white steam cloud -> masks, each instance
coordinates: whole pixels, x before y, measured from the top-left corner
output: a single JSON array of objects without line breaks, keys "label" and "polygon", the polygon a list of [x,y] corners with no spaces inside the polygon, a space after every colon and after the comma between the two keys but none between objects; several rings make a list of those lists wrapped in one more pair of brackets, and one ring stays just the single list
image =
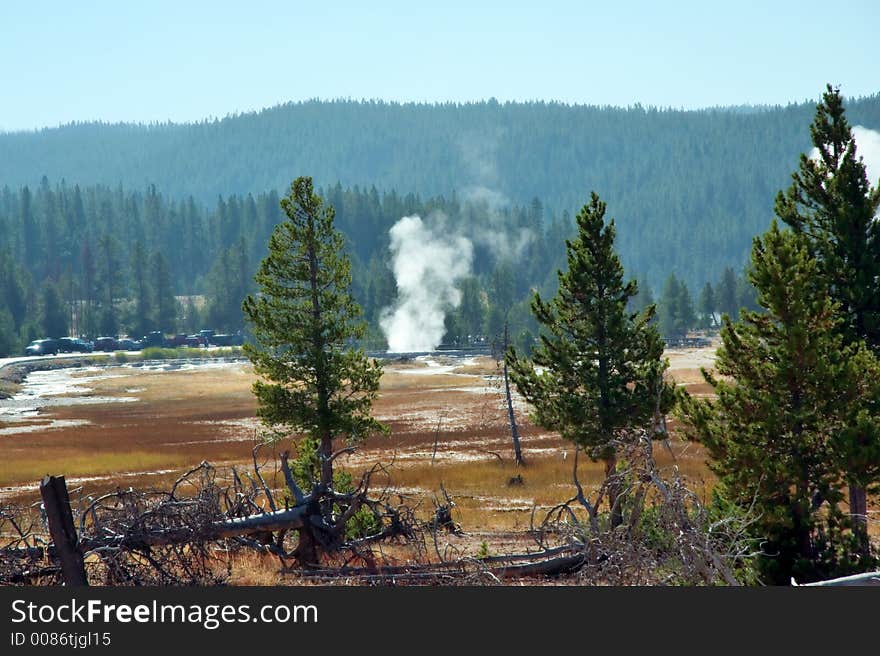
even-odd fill
[{"label": "white steam cloud", "polygon": [[440,215],[431,215],[432,225],[426,225],[419,216],[402,217],[390,230],[390,247],[393,259],[392,266],[398,289],[398,299],[394,306],[385,309],[379,323],[386,336],[389,351],[397,353],[432,351],[440,344],[445,332],[445,315],[448,310],[457,308],[461,301],[461,293],[456,286],[460,280],[470,274],[473,254],[472,242],[464,236],[448,234],[445,230],[445,219]]},{"label": "white steam cloud", "polygon": [[858,125],[852,128],[853,135],[856,142],[856,154],[862,156],[864,161],[869,182],[872,187],[877,187],[880,182],[880,132]]},{"label": "white steam cloud", "polygon": [[389,352],[402,353],[434,351],[441,342],[445,333],[445,313],[460,306],[461,293],[457,286],[461,280],[471,275],[475,246],[486,249],[496,259],[516,260],[522,256],[525,248],[535,237],[529,228],[511,228],[511,217],[504,215],[510,204],[505,195],[491,188],[498,184],[497,151],[503,130],[497,129],[488,133],[463,135],[459,143],[462,164],[477,184],[464,188],[461,199],[480,215],[479,221],[462,220],[455,226],[442,213],[434,212],[425,222],[418,216],[403,217],[390,229],[390,248],[392,256],[392,268],[397,284],[398,296],[395,305],[384,309],[379,323],[386,337]]},{"label": "white steam cloud", "polygon": [[481,223],[477,226],[470,226],[471,236],[474,243],[488,249],[496,259],[517,260],[534,237],[533,232],[526,228],[511,229],[509,218],[504,216],[502,210],[509,206],[509,200],[501,193],[482,186],[473,186],[465,189],[462,194],[463,200],[472,205],[485,207],[487,222]]}]

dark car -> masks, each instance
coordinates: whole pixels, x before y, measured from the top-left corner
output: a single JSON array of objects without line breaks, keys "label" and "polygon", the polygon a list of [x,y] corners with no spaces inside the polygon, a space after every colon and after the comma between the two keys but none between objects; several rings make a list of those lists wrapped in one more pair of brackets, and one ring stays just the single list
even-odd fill
[{"label": "dark car", "polygon": [[118,350],[118,343],[115,337],[98,337],[94,343],[94,351],[113,351]]},{"label": "dark car", "polygon": [[35,356],[39,355],[39,356],[51,354],[53,355],[58,353],[59,349],[57,340],[51,339],[42,339],[33,341],[26,347],[25,351],[26,355]]},{"label": "dark car", "polygon": [[64,337],[57,340],[58,344],[58,348],[60,352],[66,352],[70,353],[75,352],[88,353],[93,351],[93,346],[90,342],[74,337]]},{"label": "dark car", "polygon": [[142,346],[141,342],[135,340],[130,338],[121,338],[117,343],[118,350],[133,351],[141,350]]},{"label": "dark car", "polygon": [[174,348],[187,346],[187,334],[177,334],[170,337],[165,338],[164,346],[167,348]]},{"label": "dark car", "polygon": [[197,348],[202,346],[207,347],[208,343],[207,339],[203,336],[199,334],[195,334],[187,336],[186,341],[186,346]]},{"label": "dark car", "polygon": [[141,344],[143,348],[154,347],[163,347],[165,343],[165,339],[164,334],[160,331],[152,331],[141,340]]},{"label": "dark car", "polygon": [[235,334],[216,334],[211,338],[211,343],[217,346],[239,346],[243,344],[243,336],[239,333]]}]

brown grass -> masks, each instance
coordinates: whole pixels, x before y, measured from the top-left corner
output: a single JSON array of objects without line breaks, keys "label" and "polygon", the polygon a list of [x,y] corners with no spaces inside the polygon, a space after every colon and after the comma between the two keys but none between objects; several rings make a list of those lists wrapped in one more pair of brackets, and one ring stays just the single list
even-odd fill
[{"label": "brown grass", "polygon": [[[425,375],[413,370],[424,369],[422,363],[392,364],[382,380],[381,393],[373,412],[392,427],[391,438],[371,437],[355,455],[339,462],[356,474],[375,462],[390,463],[390,486],[422,499],[422,510],[430,513],[434,496],[444,487],[456,501],[455,517],[465,529],[479,532],[520,530],[528,526],[532,506],[543,509],[572,496],[572,447],[557,436],[532,425],[525,416],[520,416],[522,440],[527,466],[518,470],[514,464],[501,391],[483,378],[496,373],[494,360],[482,358],[476,364],[443,374]],[[88,424],[0,438],[0,485],[8,488],[6,496],[35,497],[37,481],[46,473],[65,474],[69,480],[81,481],[87,491],[113,489],[118,484],[146,487],[166,486],[183,470],[205,459],[213,463],[249,463],[256,434],[255,403],[250,388],[254,378],[248,366],[155,372],[115,367],[104,372],[121,377],[87,381],[98,396],[137,396],[136,403],[48,407],[40,418],[86,420]],[[655,453],[661,467],[671,466],[674,458],[681,471],[704,488],[710,480],[699,445],[671,441],[671,453],[659,446]],[[580,479],[587,487],[599,485],[602,466],[581,458]],[[703,379],[693,367],[674,371],[677,381],[693,386]],[[523,485],[507,484],[517,473],[522,475]]]}]

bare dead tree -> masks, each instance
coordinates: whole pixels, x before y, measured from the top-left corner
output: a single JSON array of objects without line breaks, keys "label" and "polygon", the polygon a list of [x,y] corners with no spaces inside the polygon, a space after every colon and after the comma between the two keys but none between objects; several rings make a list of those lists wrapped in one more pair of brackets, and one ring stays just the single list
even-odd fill
[{"label": "bare dead tree", "polygon": [[40,516],[33,507],[25,507],[10,505],[0,506],[0,585],[26,585],[41,584],[56,585],[62,582],[60,563],[49,557],[55,553],[45,538]]},{"label": "bare dead tree", "polygon": [[525,463],[522,453],[516,420],[511,394],[506,354],[509,346],[508,321],[505,321],[504,330],[502,365],[506,404],[508,413],[508,421],[515,454],[515,462],[517,466],[523,466]]},{"label": "bare dead tree", "polygon": [[615,527],[597,513],[606,490],[607,482],[588,496],[577,477],[578,450],[576,450],[573,474],[574,496],[550,509],[537,527],[533,523],[532,535],[541,548],[548,549],[554,541],[575,549],[579,546],[585,554],[579,570],[579,580],[624,585],[640,585],[664,583],[740,585],[736,573],[738,567],[757,555],[747,528],[756,520],[753,512],[712,521],[707,509],[686,485],[675,465],[670,476],[665,478],[657,468],[653,455],[652,436],[646,429],[618,445],[625,467],[617,473],[619,511],[626,521]]}]

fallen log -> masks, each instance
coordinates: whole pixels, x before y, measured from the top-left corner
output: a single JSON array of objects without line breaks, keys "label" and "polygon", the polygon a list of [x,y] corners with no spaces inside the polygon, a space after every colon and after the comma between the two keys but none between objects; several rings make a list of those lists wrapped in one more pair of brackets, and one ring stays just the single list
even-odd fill
[{"label": "fallen log", "polygon": [[196,541],[210,541],[260,532],[295,529],[304,527],[312,512],[320,516],[320,509],[316,507],[311,498],[307,497],[304,504],[288,509],[241,518],[219,521],[202,528],[185,527],[162,529],[146,532],[137,532],[105,538],[86,537],[80,540],[80,549],[85,552],[100,548],[115,547],[133,548],[151,546],[165,546]]},{"label": "fallen log", "polygon": [[[503,579],[554,577],[573,573],[581,569],[588,559],[587,554],[579,550],[573,554],[574,547],[564,546],[542,552],[511,554],[480,559],[467,559],[428,564],[378,567],[359,567],[321,568],[308,571],[296,570],[281,570],[285,573],[294,573],[302,577],[326,580],[355,579],[363,581],[372,581],[393,578],[400,581],[423,579],[427,580],[438,577],[465,577],[474,575],[474,568],[484,566],[483,571]],[[513,565],[490,566],[492,563],[507,562],[520,562],[524,560],[536,561]],[[562,552],[570,555],[559,556]]]},{"label": "fallen log", "polygon": [[560,557],[539,562],[495,568],[490,571],[499,578],[511,578],[552,577],[575,573],[583,567],[587,560],[586,554],[581,554]]}]

